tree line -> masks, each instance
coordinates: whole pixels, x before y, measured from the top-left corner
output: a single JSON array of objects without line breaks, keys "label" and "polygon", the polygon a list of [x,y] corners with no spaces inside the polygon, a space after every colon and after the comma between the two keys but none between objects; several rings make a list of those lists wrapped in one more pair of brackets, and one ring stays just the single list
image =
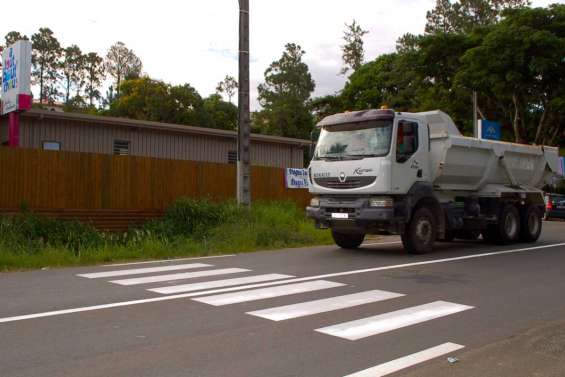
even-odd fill
[{"label": "tree line", "polygon": [[340,92],[311,101],[311,109],[318,119],[330,113],[379,107],[384,104],[401,111],[422,111],[440,109],[450,114],[466,134],[472,134],[472,92],[477,91],[480,117],[503,123],[503,138],[514,142],[556,145],[561,145],[565,139],[565,5],[552,5],[546,8],[531,8],[527,0],[437,0],[435,8],[428,12],[425,33],[420,35],[406,34],[398,40],[395,52],[382,55],[356,69]]},{"label": "tree line", "polygon": [[342,48],[343,67],[340,73],[349,76],[343,89],[334,94],[318,98],[310,98],[316,85],[302,59],[305,53],[298,44],[288,44],[280,60],[273,62],[265,73],[265,83],[259,86],[259,99],[263,109],[253,115],[254,130],[285,136],[308,138],[316,122],[328,115],[340,112],[377,108],[385,105],[400,111],[414,112],[441,109],[451,116],[464,134],[471,135],[473,131],[473,92],[477,92],[480,118],[500,121],[503,126],[503,139],[520,143],[562,145],[565,139],[565,5],[555,4],[545,8],[531,8],[528,0],[437,0],[435,7],[426,14],[427,21],[424,33],[419,35],[406,34],[398,40],[395,52],[381,55],[372,61],[364,62],[363,36],[368,33],[355,21],[345,25]]},{"label": "tree line", "polygon": [[[95,52],[83,53],[79,46],[75,44],[65,47],[61,45],[51,29],[43,27],[31,36],[32,48],[32,76],[33,82],[39,89],[39,104],[52,104],[61,100],[69,108],[83,109],[89,107],[93,107],[104,98],[100,90],[104,80],[108,77],[114,80],[110,92],[114,87],[119,95],[121,80],[139,77],[142,69],[142,63],[132,50],[128,49],[123,42],[117,42],[110,47],[105,58],[101,57]],[[29,40],[28,36],[16,31],[10,31],[5,37],[5,46],[10,45],[19,40]]]},{"label": "tree line", "polygon": [[[39,107],[62,102],[64,111],[104,115],[225,129],[235,129],[237,121],[237,108],[231,102],[237,88],[237,81],[232,77],[228,76],[218,84],[217,93],[203,99],[194,88],[188,84],[180,85],[171,85],[142,74],[142,60],[122,42],[117,42],[110,47],[104,57],[95,52],[83,53],[78,45],[62,46],[51,29],[44,27],[30,37],[13,30],[5,35],[5,46],[9,46],[19,40],[32,40],[32,82],[38,88],[39,98],[34,106]],[[106,79],[112,79],[111,84],[104,95],[101,91]],[[229,98],[227,102],[223,100],[222,94]]]},{"label": "tree line", "polygon": [[[341,48],[343,67],[337,74],[347,75],[347,80],[343,88],[336,93],[318,98],[311,98],[316,85],[304,59],[305,52],[298,43],[287,43],[281,57],[266,69],[263,82],[258,87],[258,99],[262,109],[251,114],[253,132],[308,139],[316,122],[327,115],[339,112],[376,108],[386,105],[399,111],[422,111],[440,109],[450,114],[464,133],[472,133],[472,93],[478,93],[480,117],[500,121],[503,125],[503,139],[517,142],[558,145],[565,140],[565,5],[556,4],[545,8],[531,8],[528,0],[436,0],[435,7],[426,14],[427,21],[424,33],[418,35],[406,34],[397,41],[395,52],[381,55],[366,63],[363,39],[368,32],[354,20],[345,26]],[[85,108],[101,114],[208,127],[236,129],[237,109],[231,102],[237,91],[237,81],[228,75],[219,83],[215,94],[203,99],[191,85],[170,85],[141,74],[142,64],[138,57],[121,42],[112,46],[104,60],[95,53],[83,55],[77,45],[62,49],[48,28],[43,28],[32,36],[35,83],[41,87],[41,102],[61,98],[75,111]],[[106,96],[101,96],[99,89],[106,74],[114,79]],[[24,37],[13,31],[6,36],[6,43]]]}]

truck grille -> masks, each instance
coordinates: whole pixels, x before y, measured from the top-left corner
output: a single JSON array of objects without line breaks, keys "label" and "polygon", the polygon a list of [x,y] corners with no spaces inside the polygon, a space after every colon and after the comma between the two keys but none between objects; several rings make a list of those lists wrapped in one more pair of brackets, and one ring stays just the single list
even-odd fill
[{"label": "truck grille", "polygon": [[336,177],[314,178],[315,183],[322,187],[336,189],[350,189],[359,188],[370,185],[376,181],[377,176],[366,176],[360,177],[354,176],[350,176],[346,178],[345,182],[340,182],[338,178]]}]

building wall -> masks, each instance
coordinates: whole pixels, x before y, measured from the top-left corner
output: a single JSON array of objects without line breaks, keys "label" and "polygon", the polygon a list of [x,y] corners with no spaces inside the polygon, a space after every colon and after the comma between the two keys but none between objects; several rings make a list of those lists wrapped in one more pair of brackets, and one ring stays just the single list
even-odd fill
[{"label": "building wall", "polygon": [[[228,163],[228,152],[237,150],[235,138],[210,135],[201,135],[182,133],[171,131],[158,131],[149,129],[103,124],[62,119],[21,117],[20,141],[21,147],[41,149],[45,141],[60,142],[62,151],[113,154],[114,140],[129,141],[129,154],[133,155],[169,159],[203,161],[222,163]],[[251,154],[252,164],[260,166],[287,167],[303,167],[303,149],[297,145],[253,140],[251,144]],[[7,126],[5,118],[0,124],[0,140],[7,140]]]}]

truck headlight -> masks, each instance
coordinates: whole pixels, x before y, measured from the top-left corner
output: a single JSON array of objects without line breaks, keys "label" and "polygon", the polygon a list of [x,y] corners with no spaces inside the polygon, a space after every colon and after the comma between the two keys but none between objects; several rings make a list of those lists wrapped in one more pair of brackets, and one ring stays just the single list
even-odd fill
[{"label": "truck headlight", "polygon": [[310,202],[310,206],[313,207],[318,207],[320,206],[320,202],[319,198],[312,198]]},{"label": "truck headlight", "polygon": [[371,207],[386,208],[392,208],[394,203],[393,198],[389,197],[379,197],[375,198],[371,198],[369,201],[369,206]]}]

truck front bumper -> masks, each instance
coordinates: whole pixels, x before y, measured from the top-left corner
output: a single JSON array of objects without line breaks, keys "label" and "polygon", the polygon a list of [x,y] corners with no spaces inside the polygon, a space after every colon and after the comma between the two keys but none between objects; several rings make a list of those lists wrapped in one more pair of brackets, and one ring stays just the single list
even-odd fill
[{"label": "truck front bumper", "polygon": [[[355,220],[356,221],[392,221],[394,218],[394,210],[391,208],[370,208],[348,209],[342,209],[318,207],[307,207],[306,209],[307,217],[319,222],[328,221]],[[335,213],[342,214],[346,213],[348,215],[347,219],[336,219],[331,216]]]},{"label": "truck front bumper", "polygon": [[320,205],[316,207],[310,206],[306,208],[306,213],[308,217],[314,220],[318,228],[346,229],[360,231],[367,233],[376,233],[397,232],[398,226],[394,208],[387,208],[369,207],[369,198],[347,199],[338,199],[320,198]]}]

